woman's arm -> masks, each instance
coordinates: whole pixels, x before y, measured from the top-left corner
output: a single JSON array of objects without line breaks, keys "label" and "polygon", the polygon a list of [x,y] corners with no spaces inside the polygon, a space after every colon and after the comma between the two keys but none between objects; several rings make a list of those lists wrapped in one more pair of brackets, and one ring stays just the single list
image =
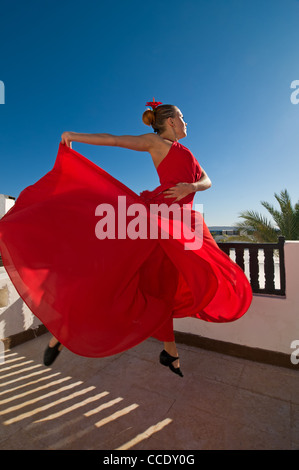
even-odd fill
[{"label": "woman's arm", "polygon": [[70,132],[64,132],[61,137],[61,143],[71,147],[71,142],[77,142],[95,145],[110,146],[122,147],[125,148],[138,151],[150,151],[157,142],[157,136],[154,134],[146,134],[137,136],[125,135],[121,136],[117,136],[109,134],[102,133],[98,134],[89,134]]},{"label": "woman's arm", "polygon": [[175,186],[166,190],[162,192],[166,198],[177,198],[174,202],[178,201],[182,199],[192,192],[203,191],[210,188],[212,184],[210,179],[202,168],[202,173],[200,178],[197,182],[191,183],[179,183]]},{"label": "woman's arm", "polygon": [[201,168],[202,169],[202,173],[200,178],[197,182],[191,183],[194,192],[207,190],[208,189],[210,188],[212,184],[210,179],[204,170]]}]

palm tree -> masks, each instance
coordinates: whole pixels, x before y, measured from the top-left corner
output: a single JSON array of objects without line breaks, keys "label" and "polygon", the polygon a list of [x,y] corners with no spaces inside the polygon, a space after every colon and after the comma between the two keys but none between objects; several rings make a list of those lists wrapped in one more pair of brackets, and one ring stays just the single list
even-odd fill
[{"label": "palm tree", "polygon": [[262,206],[267,209],[274,221],[269,220],[258,212],[248,210],[241,213],[239,217],[244,219],[244,221],[236,225],[244,233],[248,240],[256,242],[277,242],[278,236],[283,236],[288,240],[299,240],[299,201],[292,208],[290,197],[286,189],[279,194],[273,194],[280,206],[280,210],[275,209],[272,205],[265,201],[261,201]]}]

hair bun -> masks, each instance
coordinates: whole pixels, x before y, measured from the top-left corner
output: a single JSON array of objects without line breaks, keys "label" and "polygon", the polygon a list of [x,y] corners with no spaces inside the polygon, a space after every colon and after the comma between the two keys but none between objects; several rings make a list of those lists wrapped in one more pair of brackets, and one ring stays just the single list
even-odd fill
[{"label": "hair bun", "polygon": [[143,113],[142,118],[143,123],[149,126],[153,126],[155,123],[155,114],[153,110],[149,109],[148,109]]}]

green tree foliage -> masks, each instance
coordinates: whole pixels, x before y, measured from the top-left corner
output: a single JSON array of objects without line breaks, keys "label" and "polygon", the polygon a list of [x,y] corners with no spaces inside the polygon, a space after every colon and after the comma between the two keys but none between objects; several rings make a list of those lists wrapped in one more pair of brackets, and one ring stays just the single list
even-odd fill
[{"label": "green tree foliage", "polygon": [[279,205],[279,209],[277,209],[272,205],[265,201],[261,201],[262,206],[269,212],[273,219],[269,221],[266,217],[255,211],[249,210],[242,212],[239,217],[243,219],[243,221],[237,224],[243,239],[247,238],[248,241],[259,242],[277,242],[278,236],[284,236],[286,240],[299,240],[299,200],[293,208],[288,191],[284,190],[279,195],[275,193],[274,195]]}]

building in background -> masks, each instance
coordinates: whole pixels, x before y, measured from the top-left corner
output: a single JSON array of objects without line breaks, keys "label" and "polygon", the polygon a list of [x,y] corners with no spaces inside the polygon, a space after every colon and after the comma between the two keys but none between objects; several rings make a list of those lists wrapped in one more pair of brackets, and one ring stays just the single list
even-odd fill
[{"label": "building in background", "polygon": [[240,231],[241,230],[236,227],[230,226],[210,226],[209,229],[211,234],[217,243],[218,242],[224,242],[227,237],[236,236],[240,235]]}]

